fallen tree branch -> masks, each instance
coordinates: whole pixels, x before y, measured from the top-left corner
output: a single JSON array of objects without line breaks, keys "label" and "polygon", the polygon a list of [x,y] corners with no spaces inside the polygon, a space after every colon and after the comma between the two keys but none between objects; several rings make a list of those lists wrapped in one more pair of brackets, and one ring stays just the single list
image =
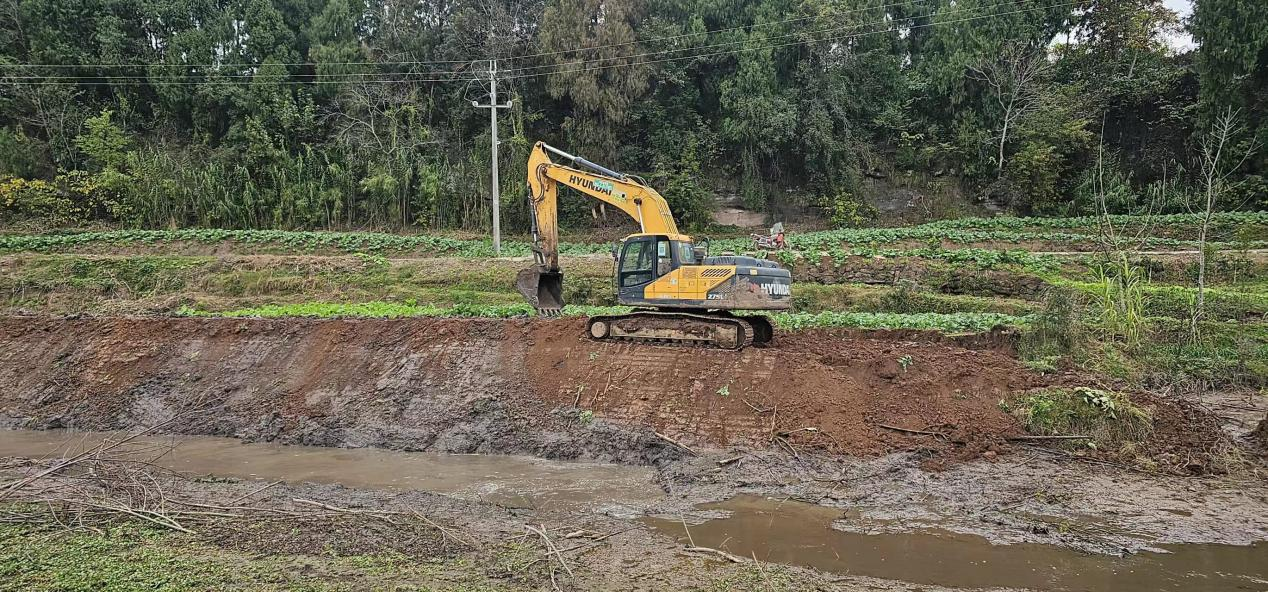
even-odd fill
[{"label": "fallen tree branch", "polygon": [[710,554],[733,563],[744,563],[748,561],[747,559],[724,551],[708,547],[691,546],[682,549],[687,552],[702,553]]},{"label": "fallen tree branch", "polygon": [[568,574],[570,578],[576,579],[570,567],[566,561],[561,551],[557,548],[549,537],[544,526],[538,528],[531,525],[525,525],[525,528],[540,536],[547,548],[548,556],[552,554],[557,558],[560,564]]},{"label": "fallen tree branch", "polygon": [[746,399],[741,398],[742,403],[743,402],[757,413],[766,413],[772,411],[772,409],[766,409],[760,408],[747,401]]},{"label": "fallen tree branch", "polygon": [[335,506],[311,500],[300,498],[293,498],[292,501],[296,503],[311,505],[330,511],[342,513],[355,514],[361,514],[379,517],[383,517],[395,515],[404,515],[405,512],[380,510],[365,510]]},{"label": "fallen tree branch", "polygon": [[1082,435],[1025,435],[1006,438],[1009,441],[1032,441],[1055,440],[1081,440],[1092,439],[1092,436]]},{"label": "fallen tree branch", "polygon": [[471,548],[477,549],[481,547],[472,539],[466,540],[451,533],[451,530],[435,522],[416,510],[411,509],[411,512],[419,519],[441,532],[442,537],[452,538],[462,544]]},{"label": "fallen tree branch", "polygon": [[679,448],[693,456],[697,456],[697,453],[693,449],[667,436],[658,432],[653,432],[655,436]]},{"label": "fallen tree branch", "polygon": [[51,466],[34,474],[6,485],[3,491],[0,491],[0,500],[4,499],[19,489],[50,475],[111,450],[119,447],[133,440],[169,424],[173,422],[181,416],[178,414],[170,419],[129,435],[115,442],[103,442],[97,446],[64,460],[55,463]]},{"label": "fallen tree branch", "polygon": [[230,504],[234,504],[242,501],[272,487],[283,483],[285,481],[279,480],[267,484],[235,498],[228,503]]}]

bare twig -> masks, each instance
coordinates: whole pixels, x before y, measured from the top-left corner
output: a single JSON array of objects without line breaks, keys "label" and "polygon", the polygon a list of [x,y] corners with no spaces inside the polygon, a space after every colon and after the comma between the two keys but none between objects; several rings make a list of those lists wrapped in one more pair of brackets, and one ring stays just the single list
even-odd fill
[{"label": "bare twig", "polygon": [[721,550],[708,547],[691,546],[682,549],[687,552],[704,553],[713,555],[734,563],[744,563],[748,561],[747,559]]},{"label": "bare twig", "polygon": [[150,433],[175,421],[181,415],[177,415],[170,419],[129,435],[115,442],[103,442],[94,448],[87,450],[61,462],[55,463],[51,466],[35,474],[6,485],[3,491],[0,491],[0,500],[4,499],[15,491],[41,479],[91,458],[99,456],[103,453],[115,449],[144,435]]},{"label": "bare twig", "polygon": [[465,540],[451,532],[451,529],[445,527],[433,521],[426,516],[415,510],[410,511],[419,519],[441,532],[442,537],[446,537],[451,538],[460,543],[471,548],[479,548],[480,546],[472,539]]},{"label": "bare twig", "polygon": [[685,520],[685,516],[680,512],[680,520],[688,539],[690,546],[695,547],[696,545]]},{"label": "bare twig", "polygon": [[698,455],[695,451],[689,447],[665,435],[658,432],[653,432],[657,437],[685,451],[693,456]]},{"label": "bare twig", "polygon": [[757,413],[766,413],[772,411],[772,409],[768,409],[760,408],[754,405],[745,399],[741,398],[742,403],[743,402]]},{"label": "bare twig", "polygon": [[229,504],[234,504],[240,502],[261,492],[284,482],[283,480],[278,480],[259,487],[247,493],[237,497],[230,501]]},{"label": "bare twig", "polygon": [[563,568],[568,574],[570,578],[575,578],[571,569],[563,555],[550,538],[544,526],[539,528],[531,525],[525,525],[525,528],[541,537],[548,551],[548,555],[552,554],[556,557]]},{"label": "bare twig", "polygon": [[352,514],[361,514],[382,517],[394,515],[401,515],[405,512],[380,510],[367,510],[339,507],[312,500],[300,498],[293,498],[292,501],[296,503],[310,505],[334,512]]},{"label": "bare twig", "polygon": [[1032,441],[1055,440],[1080,440],[1091,439],[1093,436],[1079,435],[1027,435],[1023,436],[1017,436],[1006,438],[1009,441]]}]

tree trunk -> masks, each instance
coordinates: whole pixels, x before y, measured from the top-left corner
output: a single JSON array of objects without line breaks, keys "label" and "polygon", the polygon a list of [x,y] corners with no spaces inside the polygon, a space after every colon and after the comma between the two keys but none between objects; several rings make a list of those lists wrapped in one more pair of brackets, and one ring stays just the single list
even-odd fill
[{"label": "tree trunk", "polygon": [[1204,295],[1206,264],[1206,240],[1210,214],[1209,204],[1208,209],[1200,224],[1198,242],[1198,263],[1197,286],[1194,307],[1191,320],[1191,337],[1195,342],[1199,336],[1199,322],[1204,314]]},{"label": "tree trunk", "polygon": [[1002,178],[1002,173],[1006,140],[1008,135],[1011,113],[1007,112],[1005,114],[1005,119],[1001,134],[998,150],[997,167],[997,179]]}]

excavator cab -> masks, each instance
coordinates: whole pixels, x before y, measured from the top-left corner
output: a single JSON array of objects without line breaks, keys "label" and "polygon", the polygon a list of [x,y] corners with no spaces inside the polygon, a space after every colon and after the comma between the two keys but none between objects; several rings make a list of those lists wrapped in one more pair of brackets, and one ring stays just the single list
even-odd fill
[{"label": "excavator cab", "polygon": [[622,304],[644,304],[646,291],[649,285],[684,265],[697,265],[694,248],[690,241],[677,240],[665,235],[631,235],[622,244],[617,262],[618,270],[616,276],[618,299]]}]

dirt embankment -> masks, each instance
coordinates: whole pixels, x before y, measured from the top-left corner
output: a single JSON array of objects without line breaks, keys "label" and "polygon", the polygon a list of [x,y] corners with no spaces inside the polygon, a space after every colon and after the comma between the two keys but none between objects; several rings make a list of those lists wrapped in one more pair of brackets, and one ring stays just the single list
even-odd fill
[{"label": "dirt embankment", "polygon": [[[811,331],[779,334],[773,347],[737,352],[590,341],[582,338],[583,320],[247,320],[241,319],[0,317],[0,426],[124,429],[168,421],[166,431],[329,446],[371,446],[409,450],[532,454],[552,458],[583,458],[652,464],[684,455],[681,447],[747,447],[873,455],[899,450],[955,451],[957,457],[974,456],[1022,433],[1017,421],[997,407],[1005,394],[1071,379],[1030,373],[991,340],[961,341],[919,332]],[[935,438],[912,431],[939,431]]]}]

